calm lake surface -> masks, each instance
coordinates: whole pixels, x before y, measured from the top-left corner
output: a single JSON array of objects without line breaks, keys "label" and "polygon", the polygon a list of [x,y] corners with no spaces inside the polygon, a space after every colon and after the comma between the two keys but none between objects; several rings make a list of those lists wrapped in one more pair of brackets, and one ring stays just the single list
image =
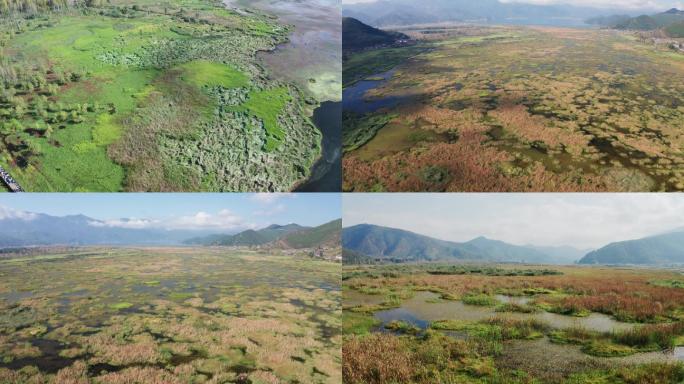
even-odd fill
[{"label": "calm lake surface", "polygon": [[315,110],[313,120],[316,125],[323,135],[322,148],[323,146],[322,156],[312,168],[312,174],[308,181],[296,188],[296,192],[337,192],[341,191],[342,185],[342,158],[341,154],[342,136],[341,126],[342,112],[342,106],[340,102],[323,102],[320,107]]}]

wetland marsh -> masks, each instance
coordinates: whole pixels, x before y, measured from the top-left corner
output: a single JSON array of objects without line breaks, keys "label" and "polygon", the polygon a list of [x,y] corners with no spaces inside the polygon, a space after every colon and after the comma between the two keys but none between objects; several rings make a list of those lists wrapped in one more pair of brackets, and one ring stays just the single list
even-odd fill
[{"label": "wetland marsh", "polygon": [[[679,383],[684,377],[684,317],[684,291],[663,281],[682,281],[681,271],[671,270],[556,266],[553,274],[540,273],[549,269],[538,266],[501,265],[497,267],[468,264],[449,273],[430,264],[344,267],[343,276],[343,326],[345,337],[343,347],[343,374],[345,383],[434,382],[483,383]],[[608,281],[604,278],[607,273],[614,277]]]},{"label": "wetland marsh", "polygon": [[310,178],[315,161],[321,157],[322,135],[310,119],[318,105],[314,92],[266,65],[260,52],[269,52],[293,39],[295,28],[264,11],[243,11],[215,1],[142,1],[89,2],[87,6],[20,8],[0,11],[0,145],[3,149],[0,163],[26,191],[289,191]]},{"label": "wetland marsh", "polygon": [[382,48],[353,53],[345,60],[344,121],[343,129],[344,171],[343,190],[348,191],[554,191],[684,191],[684,143],[681,128],[684,124],[684,55],[640,40],[633,32],[545,27],[489,27],[456,25],[406,29],[400,30],[417,40],[417,44],[402,48]]},{"label": "wetland marsh", "polygon": [[246,250],[242,251],[213,248],[144,248],[126,249],[87,248],[49,254],[0,259],[0,383],[83,383],[337,383],[341,381],[341,295],[339,281],[340,265],[303,256],[283,256]]}]

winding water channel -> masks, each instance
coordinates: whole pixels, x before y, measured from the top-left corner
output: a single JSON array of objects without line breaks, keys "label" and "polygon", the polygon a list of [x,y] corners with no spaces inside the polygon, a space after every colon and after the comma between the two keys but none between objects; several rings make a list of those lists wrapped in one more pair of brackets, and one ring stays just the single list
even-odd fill
[{"label": "winding water channel", "polygon": [[[440,296],[432,292],[423,291],[417,292],[413,297],[404,301],[400,307],[392,309],[375,312],[374,317],[382,323],[375,330],[382,331],[385,325],[393,321],[404,321],[422,329],[427,329],[432,322],[439,320],[459,320],[473,322],[484,320],[494,317],[504,317],[514,319],[532,319],[544,322],[554,328],[561,329],[577,327],[600,332],[608,332],[628,330],[639,326],[638,324],[621,322],[603,314],[593,313],[585,317],[566,316],[547,312],[526,313],[496,312],[494,307],[467,305],[460,301],[452,301],[440,300]],[[650,353],[640,353],[626,357],[618,358],[596,358],[582,354],[578,346],[553,344],[547,339],[533,341],[517,341],[511,342],[507,349],[517,351],[533,350],[552,351],[557,354],[562,350],[569,355],[582,355],[588,359],[606,359],[613,362],[630,363],[635,362],[684,360],[684,348],[678,347],[667,353],[654,352]],[[344,291],[344,307],[381,304],[385,298],[380,295],[367,295],[354,291]],[[497,300],[503,303],[509,302],[523,305],[532,299],[528,297],[516,297],[497,295]],[[534,348],[530,348],[532,343],[536,344]]]}]

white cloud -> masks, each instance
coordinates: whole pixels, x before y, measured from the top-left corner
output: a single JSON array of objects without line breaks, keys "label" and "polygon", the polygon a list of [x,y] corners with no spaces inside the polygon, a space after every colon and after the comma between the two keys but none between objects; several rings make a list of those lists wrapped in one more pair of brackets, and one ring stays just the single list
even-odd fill
[{"label": "white cloud", "polygon": [[295,198],[297,194],[289,193],[254,193],[250,198],[252,201],[264,204],[273,204],[282,199],[289,198]]},{"label": "white cloud", "polygon": [[246,222],[239,216],[229,210],[225,209],[215,213],[210,213],[201,211],[191,215],[173,217],[166,219],[139,219],[135,218],[127,219],[116,219],[96,221],[89,222],[92,226],[125,228],[136,229],[147,229],[188,230],[230,230],[242,228],[250,228],[254,225]]},{"label": "white cloud", "polygon": [[254,215],[261,216],[272,216],[283,212],[286,210],[286,206],[283,204],[279,204],[274,206],[268,207],[264,209],[258,210],[254,212]]},{"label": "white cloud", "polygon": [[99,227],[114,227],[134,229],[142,229],[149,228],[153,227],[160,222],[152,220],[144,219],[140,219],[132,218],[130,219],[116,219],[100,221],[93,221],[89,222],[89,225]]},{"label": "white cloud", "polygon": [[18,210],[4,206],[0,206],[0,220],[11,219],[18,219],[28,221],[35,219],[38,216],[34,213]]}]

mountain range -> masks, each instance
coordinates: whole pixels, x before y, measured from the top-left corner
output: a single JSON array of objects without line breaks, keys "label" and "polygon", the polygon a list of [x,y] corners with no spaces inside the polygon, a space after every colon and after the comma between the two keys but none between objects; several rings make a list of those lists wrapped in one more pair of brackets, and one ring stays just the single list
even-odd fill
[{"label": "mountain range", "polygon": [[[562,254],[557,251],[552,255],[532,246],[521,246],[509,244],[501,241],[480,237],[467,242],[460,243],[441,240],[403,230],[366,224],[362,224],[342,229],[342,245],[344,250],[354,252],[355,259],[363,259],[360,255],[377,261],[394,262],[444,261],[453,260],[467,260],[491,262],[521,262],[551,264],[563,264],[572,263],[581,257],[567,256],[573,252]],[[581,251],[575,250],[575,256]]]},{"label": "mountain range", "polygon": [[228,234],[212,235],[192,238],[183,242],[186,244],[193,245],[216,246],[255,246],[271,244],[286,248],[294,248],[298,249],[322,246],[334,246],[339,243],[342,226],[341,218],[316,227],[306,227],[295,224],[281,225],[271,225],[263,229],[257,230],[248,230],[235,234]]},{"label": "mountain range", "polygon": [[207,230],[175,230],[140,228],[126,228],[109,225],[105,222],[82,215],[74,215],[61,217],[35,213],[27,213],[22,216],[0,217],[0,248],[57,245],[79,246],[86,245],[177,245],[184,244],[207,245],[243,245],[248,246],[270,244],[284,248],[305,248],[339,243],[341,228],[341,219],[316,227],[306,227],[295,224],[281,225],[273,225],[257,230],[248,230],[237,233],[216,235]]},{"label": "mountain range", "polygon": [[549,247],[529,245],[521,246],[481,237],[465,242],[453,242],[441,240],[399,229],[366,224],[362,224],[342,229],[342,240],[344,263],[359,263],[392,262],[459,261],[499,262],[520,262],[540,264],[634,264],[638,265],[679,264],[684,263],[684,229],[638,240],[624,241],[612,243],[595,251],[583,250],[567,246],[559,247]]},{"label": "mountain range", "polygon": [[402,33],[385,31],[369,26],[358,20],[350,17],[345,17],[342,22],[343,40],[343,50],[347,51],[352,50],[356,50],[383,45],[390,45],[402,39],[409,39],[408,36]]},{"label": "mountain range", "polygon": [[585,257],[580,260],[580,264],[639,264],[648,265],[671,264],[684,264],[684,231],[680,230],[679,231],[633,240],[612,243],[604,247],[589,253]]},{"label": "mountain range", "polygon": [[134,229],[108,226],[104,222],[82,215],[75,215],[60,217],[43,214],[31,214],[31,218],[9,217],[0,220],[0,247],[9,247],[47,245],[90,245],[103,244],[118,245],[127,244],[131,245],[154,244],[178,244],[183,240],[198,233],[189,231],[171,231],[156,229]]},{"label": "mountain range", "polygon": [[678,38],[684,37],[684,11],[674,8],[664,12],[651,15],[641,15],[634,17],[630,17],[626,15],[616,15],[605,17],[592,18],[587,20],[587,23],[615,29],[626,30],[649,31],[662,31],[666,36]]},{"label": "mountain range", "polygon": [[376,27],[409,25],[413,24],[447,22],[482,22],[504,24],[575,26],[586,26],[584,21],[589,18],[617,13],[620,8],[604,9],[557,4],[529,4],[518,2],[505,2],[497,0],[379,0],[374,2],[367,2],[348,4],[343,4],[343,16],[355,18],[365,23]]}]

